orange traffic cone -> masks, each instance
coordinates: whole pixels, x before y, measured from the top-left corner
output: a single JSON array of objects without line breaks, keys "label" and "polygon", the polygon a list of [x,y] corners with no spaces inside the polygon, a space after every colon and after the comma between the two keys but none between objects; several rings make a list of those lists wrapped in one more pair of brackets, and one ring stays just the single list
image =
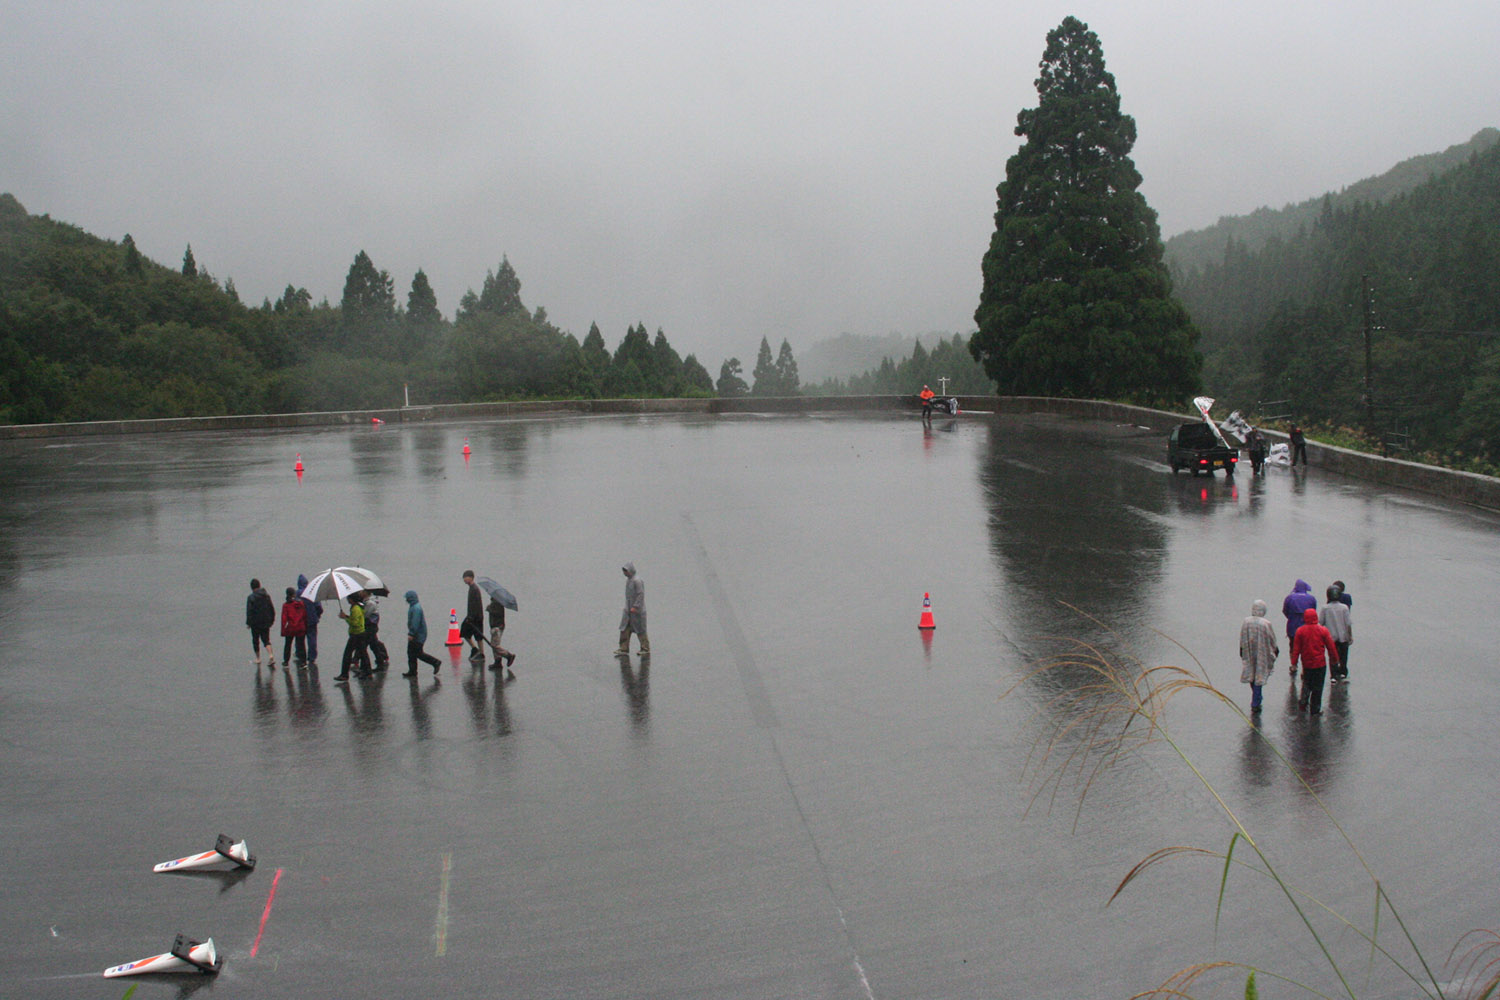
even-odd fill
[{"label": "orange traffic cone", "polygon": [[467,437],[465,437],[462,452],[465,462],[469,459],[471,452],[470,446]]},{"label": "orange traffic cone", "polygon": [[931,608],[930,595],[924,592],[923,606],[918,626],[920,630],[934,630],[936,626]]},{"label": "orange traffic cone", "polygon": [[304,468],[300,453],[297,453],[294,467],[294,471],[299,474],[303,472]]},{"label": "orange traffic cone", "polygon": [[456,647],[462,645],[463,641],[460,635],[460,629],[456,609],[450,610],[450,623],[448,635],[445,645],[451,647]]}]

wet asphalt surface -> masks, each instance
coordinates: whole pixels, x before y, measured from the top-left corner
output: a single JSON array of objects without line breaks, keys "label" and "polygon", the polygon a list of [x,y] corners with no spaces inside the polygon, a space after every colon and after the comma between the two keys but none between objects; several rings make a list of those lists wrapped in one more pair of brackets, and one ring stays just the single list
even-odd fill
[{"label": "wet asphalt surface", "polygon": [[[1224,851],[1232,831],[1188,769],[1162,744],[1131,755],[1095,781],[1086,800],[1033,782],[1064,680],[1027,675],[1068,636],[1202,671],[1241,705],[1236,635],[1253,599],[1266,599],[1274,621],[1293,580],[1346,581],[1355,603],[1350,685],[1330,688],[1325,715],[1311,720],[1287,696],[1285,643],[1258,736],[1212,698],[1184,696],[1168,712],[1172,732],[1295,883],[1365,919],[1374,905],[1370,880],[1297,776],[1323,797],[1437,967],[1464,930],[1497,926],[1495,807],[1497,516],[1328,474],[1273,469],[1262,479],[1171,475],[1162,434],[1080,420],[966,415],[925,432],[914,417],[596,418],[0,444],[0,995],[120,998],[131,981],[98,978],[104,967],[166,950],[176,932],[213,937],[227,962],[222,975],[143,979],[134,997],[1128,997],[1193,961],[1240,959],[1327,984],[1319,953],[1284,900],[1248,873],[1234,877],[1214,941],[1219,862],[1184,858],[1152,869],[1106,908],[1117,881],[1152,850],[1182,843]],[[344,636],[329,604],[318,670],[268,673],[251,665],[243,598],[254,575],[279,599],[296,575],[347,562],[377,569],[394,591],[419,590],[443,667],[403,680],[400,596],[381,602],[393,670],[345,688],[331,682]],[[448,609],[462,606],[461,570],[472,567],[518,595],[503,644],[520,654],[509,683],[444,649]],[[247,840],[260,865],[241,876],[152,875],[152,864],[210,848],[219,831]],[[627,559],[645,580],[654,657],[613,658]],[[1333,930],[1328,939],[1365,980],[1358,939]],[[1362,996],[1410,995],[1388,972],[1376,970]],[[939,626],[925,640],[915,626],[927,591]]]}]

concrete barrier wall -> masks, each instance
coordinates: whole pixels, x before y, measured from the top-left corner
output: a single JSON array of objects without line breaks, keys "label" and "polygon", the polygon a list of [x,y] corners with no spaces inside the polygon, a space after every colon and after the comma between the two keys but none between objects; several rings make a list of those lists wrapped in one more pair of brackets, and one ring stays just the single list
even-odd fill
[{"label": "concrete barrier wall", "polygon": [[[0,425],[0,440],[169,432],[270,430],[370,424],[373,417],[393,424],[496,418],[527,418],[550,415],[585,415],[694,413],[700,414],[917,411],[920,405],[911,395],[885,396],[823,396],[535,401],[433,405],[380,410],[107,421],[24,425]],[[1308,440],[1309,465],[1360,479],[1419,491],[1490,509],[1500,510],[1500,479],[1361,453]],[[973,413],[1027,414],[1040,413],[1119,423],[1130,423],[1166,433],[1174,424],[1199,419],[1197,414],[1177,413],[1105,401],[1031,397],[962,396],[961,409]],[[1271,441],[1285,440],[1287,435],[1266,431]]]}]

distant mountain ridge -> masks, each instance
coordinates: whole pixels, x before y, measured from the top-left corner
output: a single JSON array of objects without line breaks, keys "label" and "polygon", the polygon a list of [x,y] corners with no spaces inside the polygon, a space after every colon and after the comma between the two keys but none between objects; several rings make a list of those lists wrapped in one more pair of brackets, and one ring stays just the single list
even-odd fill
[{"label": "distant mountain ridge", "polygon": [[1467,162],[1473,155],[1484,152],[1500,141],[1500,129],[1487,127],[1476,133],[1468,142],[1452,146],[1441,152],[1416,156],[1401,162],[1383,174],[1358,181],[1336,193],[1332,192],[1278,209],[1262,207],[1247,215],[1222,217],[1212,226],[1179,234],[1164,242],[1165,260],[1174,270],[1185,272],[1222,262],[1227,244],[1232,238],[1253,253],[1273,238],[1292,239],[1303,226],[1311,225],[1321,214],[1325,197],[1334,208],[1345,208],[1357,202],[1381,204],[1412,190],[1429,180]]}]

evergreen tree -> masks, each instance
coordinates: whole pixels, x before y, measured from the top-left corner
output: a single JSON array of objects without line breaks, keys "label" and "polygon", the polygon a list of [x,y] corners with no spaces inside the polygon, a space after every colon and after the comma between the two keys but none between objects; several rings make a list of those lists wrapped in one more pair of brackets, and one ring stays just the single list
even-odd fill
[{"label": "evergreen tree", "polygon": [[683,361],[666,339],[663,329],[659,327],[652,345],[655,383],[651,388],[658,394],[669,397],[682,395],[680,382],[682,377]]},{"label": "evergreen tree", "polygon": [[185,277],[196,278],[198,275],[198,270],[194,256],[189,243],[186,248],[182,263],[181,272]]},{"label": "evergreen tree", "polygon": [[125,266],[127,273],[134,275],[140,275],[143,271],[142,257],[131,235],[127,232],[122,241],[125,253]]},{"label": "evergreen tree", "polygon": [[223,289],[225,294],[237,304],[241,301],[238,295],[236,287],[233,281],[232,277],[227,277],[224,284]]},{"label": "evergreen tree", "polygon": [[377,269],[366,252],[361,249],[356,256],[347,275],[341,304],[341,308],[346,325],[358,325],[391,319],[394,315],[395,301],[392,280],[388,272]]},{"label": "evergreen tree", "polygon": [[610,390],[613,397],[620,398],[640,398],[647,395],[646,380],[633,358],[625,361],[623,365],[612,368]]},{"label": "evergreen tree", "polygon": [[478,308],[484,311],[503,316],[511,312],[525,309],[520,297],[521,283],[516,273],[504,256],[496,272],[487,274],[478,301]]},{"label": "evergreen tree", "polygon": [[602,334],[596,323],[591,323],[590,329],[581,346],[585,359],[595,371],[601,375],[607,369],[610,359]]},{"label": "evergreen tree", "polygon": [[983,260],[983,290],[975,317],[978,329],[968,346],[1003,393],[1113,398],[1179,402],[1198,388],[1201,360],[1195,349],[1197,334],[1184,308],[1173,298],[1155,214],[1138,190],[1141,178],[1129,156],[1137,135],[1134,119],[1122,113],[1114,79],[1106,70],[1098,37],[1071,15],[1049,34],[1037,81],[1039,106],[1019,112],[1015,133],[1026,140],[1006,165],[1006,178],[997,189],[996,229]]},{"label": "evergreen tree", "polygon": [[442,321],[435,294],[423,270],[418,269],[413,277],[407,299],[407,307],[406,314],[408,322],[419,325],[434,325]]},{"label": "evergreen tree", "polygon": [[295,288],[289,283],[286,287],[281,298],[272,305],[274,313],[291,314],[302,314],[311,310],[311,295],[305,288]]},{"label": "evergreen tree", "polygon": [[[655,377],[655,358],[650,339],[643,322],[628,329],[613,357],[606,385],[611,393],[618,396],[639,396],[654,393]],[[628,365],[633,373],[627,376],[625,370]]]},{"label": "evergreen tree", "polygon": [[683,395],[692,396],[711,396],[715,389],[713,379],[694,354],[689,354],[683,359],[681,379]]},{"label": "evergreen tree", "polygon": [[742,377],[742,366],[739,358],[730,358],[723,363],[716,385],[717,394],[721,397],[730,398],[747,395],[750,388]]},{"label": "evergreen tree", "polygon": [[778,395],[779,379],[771,349],[767,339],[764,336],[758,350],[756,365],[752,371],[753,383],[750,391],[752,395],[767,396]]},{"label": "evergreen tree", "polygon": [[800,386],[800,380],[797,365],[788,341],[785,338],[780,346],[776,362],[777,395],[794,395],[798,393]]},{"label": "evergreen tree", "polygon": [[580,352],[586,376],[580,388],[580,395],[590,398],[598,398],[603,392],[611,360],[602,335],[596,323],[591,323],[591,327],[582,344]]}]

